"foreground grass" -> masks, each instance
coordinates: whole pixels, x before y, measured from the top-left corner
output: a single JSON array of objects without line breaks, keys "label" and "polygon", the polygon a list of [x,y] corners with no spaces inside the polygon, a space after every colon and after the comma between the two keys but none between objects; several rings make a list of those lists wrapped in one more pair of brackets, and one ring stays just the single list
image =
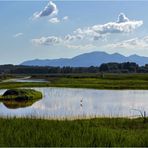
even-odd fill
[{"label": "foreground grass", "polygon": [[102,118],[77,120],[71,121],[65,120],[61,121],[55,120],[31,119],[19,118],[6,119],[0,118],[0,146],[59,146],[87,146],[91,147],[98,146],[139,146],[148,146],[148,123],[143,123],[143,120],[139,118],[139,119],[112,118]]}]

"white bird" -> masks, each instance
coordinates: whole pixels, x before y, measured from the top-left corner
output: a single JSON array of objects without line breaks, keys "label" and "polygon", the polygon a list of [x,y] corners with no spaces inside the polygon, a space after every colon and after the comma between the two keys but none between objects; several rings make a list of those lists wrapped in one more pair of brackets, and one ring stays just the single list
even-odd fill
[{"label": "white bird", "polygon": [[83,103],[83,97],[80,101],[80,106],[82,107],[83,106],[82,101]]}]

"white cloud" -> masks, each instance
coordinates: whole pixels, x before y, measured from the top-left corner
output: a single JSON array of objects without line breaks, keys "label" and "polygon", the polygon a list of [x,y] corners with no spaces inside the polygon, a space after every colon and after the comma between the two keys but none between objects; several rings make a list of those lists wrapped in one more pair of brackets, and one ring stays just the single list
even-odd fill
[{"label": "white cloud", "polygon": [[75,49],[86,50],[95,48],[97,47],[91,44],[82,45],[78,45],[66,44],[68,45],[64,45],[68,48]]},{"label": "white cloud", "polygon": [[62,39],[59,37],[52,36],[50,37],[42,37],[38,39],[32,39],[31,42],[36,45],[43,45],[54,46],[58,45],[66,47],[66,48],[77,49],[83,50],[95,48],[97,46],[95,46],[91,44],[86,44],[82,45],[72,44],[69,43],[70,39]]},{"label": "white cloud", "polygon": [[36,45],[43,45],[54,46],[58,45],[66,47],[66,48],[75,49],[85,50],[94,48],[97,47],[91,44],[80,45],[76,45],[67,43],[63,40],[60,38],[54,37],[56,36],[52,36],[50,37],[42,37],[38,39],[32,39],[32,43]]},{"label": "white cloud", "polygon": [[36,12],[33,14],[33,18],[35,18],[35,19],[47,16],[53,16],[58,14],[58,9],[56,5],[56,4],[51,1],[49,1],[49,2],[42,11],[38,12]]},{"label": "white cloud", "polygon": [[48,21],[51,23],[55,24],[60,23],[60,21],[56,16],[55,18],[52,18]]},{"label": "white cloud", "polygon": [[58,44],[61,43],[62,39],[54,36],[49,36],[51,37],[42,37],[38,39],[33,39],[31,40],[33,44],[38,45],[46,45],[53,46]]},{"label": "white cloud", "polygon": [[128,22],[129,20],[125,15],[124,13],[120,13],[118,16],[117,23],[119,23]]},{"label": "white cloud", "polygon": [[[75,43],[80,40],[84,40],[86,42],[87,40],[87,44],[92,43],[92,41],[96,41],[100,39],[103,39],[107,36],[105,35],[109,35],[117,33],[127,33],[131,32],[142,25],[143,23],[143,21],[130,20],[122,13],[120,13],[118,17],[116,22],[111,22],[101,25],[95,25],[90,27],[84,28],[83,29],[79,28],[71,33],[72,34],[68,34],[62,37],[58,37],[52,36],[44,37],[37,39],[33,39],[32,42],[36,44],[43,45],[61,45],[61,44],[65,46],[70,48],[81,49],[80,45],[73,45],[73,42],[76,42]],[[57,18],[52,18],[52,23],[58,23],[60,20]],[[65,15],[66,19],[68,18]],[[84,45],[83,48],[85,48]]]},{"label": "white cloud", "polygon": [[118,48],[129,49],[148,49],[148,36],[146,36],[142,38],[135,38],[127,40],[126,40],[112,44],[107,45],[104,47],[112,49],[114,48],[116,48],[120,49]]},{"label": "white cloud", "polygon": [[13,37],[15,38],[19,37],[23,35],[23,33],[19,32],[21,33],[14,34]]},{"label": "white cloud", "polygon": [[92,27],[82,28],[84,29],[78,28],[75,32],[74,30],[74,34],[79,34],[85,37],[90,37],[94,39],[100,39],[101,36],[109,34],[122,33],[128,33],[134,31],[134,30],[142,25],[143,25],[143,21],[141,20],[138,21],[134,20],[130,20],[126,17],[124,13],[120,13],[118,17],[117,22],[109,22],[105,24],[101,25],[102,24],[91,26]]},{"label": "white cloud", "polygon": [[60,23],[60,22],[68,20],[68,16],[66,16],[60,19],[56,17],[49,19],[49,22],[55,24]]},{"label": "white cloud", "polygon": [[50,17],[49,22],[55,24],[60,23],[60,22],[68,20],[68,16],[64,16],[64,17],[59,19],[58,17],[53,17],[56,16],[58,13],[58,9],[56,5],[56,4],[51,1],[50,0],[43,10],[39,12],[35,12],[33,15],[33,18],[30,19],[34,19],[32,20],[36,19],[49,16]]},{"label": "white cloud", "polygon": [[64,21],[68,20],[69,19],[68,16],[65,16],[61,19]]},{"label": "white cloud", "polygon": [[69,34],[65,36],[63,40],[66,41],[70,41],[79,40],[83,39],[83,36],[78,34],[79,35],[71,35]]},{"label": "white cloud", "polygon": [[53,44],[53,46],[61,43],[67,45],[65,44],[70,44],[68,43],[77,39],[81,39],[83,38],[79,35],[75,36],[76,35],[66,35],[65,37],[61,38],[62,37],[50,36],[44,37],[33,39],[31,41],[33,44],[38,45],[48,45],[52,46]]}]

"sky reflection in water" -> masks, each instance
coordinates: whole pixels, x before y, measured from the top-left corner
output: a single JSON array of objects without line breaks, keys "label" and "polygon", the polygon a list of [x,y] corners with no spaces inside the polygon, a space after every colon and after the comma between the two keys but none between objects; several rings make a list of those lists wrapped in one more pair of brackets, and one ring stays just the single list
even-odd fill
[{"label": "sky reflection in water", "polygon": [[[82,89],[60,88],[33,88],[40,91],[43,93],[43,99],[40,100],[36,102],[31,106],[25,107],[27,108],[10,109],[6,107],[3,103],[0,103],[0,116],[18,116],[16,117],[25,116],[45,117],[58,118],[78,117],[85,116],[128,116],[139,115],[139,113],[138,112],[131,110],[133,109],[137,109],[144,110],[148,113],[148,91],[146,90],[104,90]],[[81,107],[80,103],[81,98],[83,100],[82,103],[83,106]],[[2,93],[6,90],[0,90],[0,94],[4,94]]]}]

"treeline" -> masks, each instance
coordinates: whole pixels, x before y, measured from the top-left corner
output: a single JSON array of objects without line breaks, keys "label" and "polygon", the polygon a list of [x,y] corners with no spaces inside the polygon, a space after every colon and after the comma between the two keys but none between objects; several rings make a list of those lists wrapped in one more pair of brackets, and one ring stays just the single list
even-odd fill
[{"label": "treeline", "polygon": [[48,66],[44,67],[40,66],[26,66],[18,65],[20,66],[10,65],[0,65],[0,74],[60,74],[60,73],[64,74],[69,73],[95,73],[99,72],[99,67],[93,67],[95,66],[87,67],[50,67]]},{"label": "treeline", "polygon": [[138,64],[131,62],[125,62],[123,63],[106,63],[99,65],[101,66],[95,67],[94,66],[88,67],[51,67],[47,66],[43,67],[37,66],[31,66],[13,65],[0,65],[0,74],[60,74],[77,73],[98,73],[102,72],[113,73],[148,73],[148,64],[147,64],[144,66],[139,66]]}]

